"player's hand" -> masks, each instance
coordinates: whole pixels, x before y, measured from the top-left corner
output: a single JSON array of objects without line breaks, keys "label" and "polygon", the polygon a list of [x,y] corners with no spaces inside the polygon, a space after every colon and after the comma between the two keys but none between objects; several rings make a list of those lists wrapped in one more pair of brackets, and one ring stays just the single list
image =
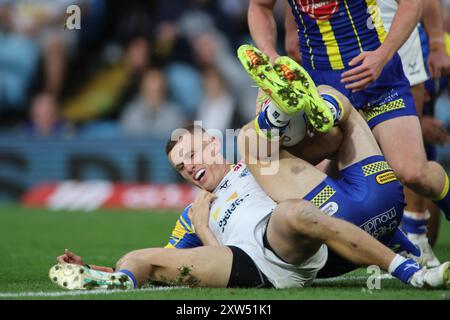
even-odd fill
[{"label": "player's hand", "polygon": [[444,50],[438,50],[430,51],[427,63],[428,63],[429,70],[430,72],[431,78],[435,79],[439,79],[440,78],[444,75],[448,75],[450,72],[450,58],[447,53],[444,48]]},{"label": "player's hand", "polygon": [[388,60],[387,56],[382,51],[377,50],[373,51],[365,51],[360,54],[349,62],[349,65],[353,68],[341,74],[341,82],[346,83],[345,88],[353,91],[351,92],[356,92],[365,89],[379,77],[382,71]]},{"label": "player's hand", "polygon": [[65,251],[63,255],[57,257],[57,262],[60,263],[68,263],[80,265],[85,265],[81,257],[75,254],[67,249],[65,249]]},{"label": "player's hand", "polygon": [[442,122],[432,117],[428,116],[423,116],[421,120],[421,124],[423,137],[425,142],[429,144],[436,145],[444,145],[450,142],[450,137],[446,130],[445,130],[444,126]]},{"label": "player's hand", "polygon": [[192,224],[194,225],[194,229],[198,230],[203,227],[207,227],[209,224],[210,204],[217,198],[214,194],[204,190],[200,190],[196,197],[196,198],[189,211],[188,215],[191,220]]}]

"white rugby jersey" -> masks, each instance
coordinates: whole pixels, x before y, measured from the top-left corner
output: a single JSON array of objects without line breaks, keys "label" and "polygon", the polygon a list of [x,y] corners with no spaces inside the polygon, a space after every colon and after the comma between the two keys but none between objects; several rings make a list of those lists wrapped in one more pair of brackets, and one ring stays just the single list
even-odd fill
[{"label": "white rugby jersey", "polygon": [[242,160],[237,165],[233,166],[230,171],[223,179],[213,192],[217,197],[211,205],[209,226],[215,235],[220,244],[225,245],[235,245],[243,241],[243,235],[254,231],[255,225],[269,215],[277,204],[264,192]]}]

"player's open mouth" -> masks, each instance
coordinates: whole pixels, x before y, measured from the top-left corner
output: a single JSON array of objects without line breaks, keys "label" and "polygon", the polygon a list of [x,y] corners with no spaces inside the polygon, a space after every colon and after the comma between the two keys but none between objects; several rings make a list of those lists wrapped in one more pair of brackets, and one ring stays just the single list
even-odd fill
[{"label": "player's open mouth", "polygon": [[199,170],[198,170],[194,176],[194,180],[200,182],[200,181],[205,175],[206,171],[205,169],[201,169]]}]

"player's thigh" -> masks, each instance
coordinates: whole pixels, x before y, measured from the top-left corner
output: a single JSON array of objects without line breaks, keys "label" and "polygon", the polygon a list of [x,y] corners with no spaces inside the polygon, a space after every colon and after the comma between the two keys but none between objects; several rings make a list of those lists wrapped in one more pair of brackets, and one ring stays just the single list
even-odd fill
[{"label": "player's thigh", "polygon": [[290,200],[279,203],[273,212],[267,226],[267,240],[274,253],[286,262],[293,264],[298,264],[303,262],[314,255],[319,249],[323,242],[309,238],[298,226],[302,219],[308,219],[308,217],[301,218],[301,215],[308,215],[308,213],[302,211],[302,204],[306,201],[298,200]]},{"label": "player's thigh", "polygon": [[343,135],[339,150],[336,159],[341,170],[355,163],[374,155],[380,155],[381,152],[377,143],[372,133],[365,120],[356,109],[355,110],[347,97],[346,97],[340,92],[328,86],[320,86],[319,89],[322,94],[330,94],[340,101],[344,109],[345,121],[343,118],[339,124],[339,126]]},{"label": "player's thigh", "polygon": [[173,249],[166,248],[148,249],[144,249],[133,252],[134,255],[138,255],[141,261],[148,261],[152,267],[152,279],[167,282],[181,282],[178,284],[185,284],[206,287],[226,287],[228,283],[231,271],[233,255],[229,247],[221,246],[205,246],[191,249]]},{"label": "player's thigh", "polygon": [[380,123],[374,127],[373,132],[381,148],[386,159],[397,175],[401,175],[405,170],[412,171],[420,171],[422,166],[426,163],[426,157],[419,120],[417,116],[402,116],[385,121]]},{"label": "player's thigh", "polygon": [[311,137],[305,137],[301,142],[294,146],[285,149],[291,154],[308,162],[315,165],[319,163],[323,160],[332,158],[338,151],[343,139],[343,135],[341,130],[336,127],[331,130],[325,134],[321,133],[317,133]]}]

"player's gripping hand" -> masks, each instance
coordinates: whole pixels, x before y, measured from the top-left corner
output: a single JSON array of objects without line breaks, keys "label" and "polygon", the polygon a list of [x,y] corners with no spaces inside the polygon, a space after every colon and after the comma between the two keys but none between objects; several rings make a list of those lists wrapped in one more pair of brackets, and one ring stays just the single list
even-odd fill
[{"label": "player's gripping hand", "polygon": [[82,259],[82,257],[78,256],[72,252],[67,249],[65,249],[64,254],[60,256],[57,257],[57,262],[60,263],[67,263],[81,265],[85,265]]},{"label": "player's gripping hand", "polygon": [[217,198],[214,194],[209,192],[205,190],[200,190],[188,213],[188,215],[195,229],[197,230],[200,228],[207,227],[209,224],[210,204]]},{"label": "player's gripping hand", "polygon": [[388,56],[379,50],[373,51],[364,51],[350,61],[349,64],[353,68],[341,74],[341,82],[346,83],[345,88],[356,92],[365,89],[372,83],[377,80],[387,62],[389,61]]},{"label": "player's gripping hand", "polygon": [[219,243],[217,239],[209,227],[209,220],[211,202],[212,203],[216,197],[214,194],[204,190],[201,190],[198,194],[188,213],[188,215],[192,223],[194,231],[199,237],[204,245],[218,245]]}]

